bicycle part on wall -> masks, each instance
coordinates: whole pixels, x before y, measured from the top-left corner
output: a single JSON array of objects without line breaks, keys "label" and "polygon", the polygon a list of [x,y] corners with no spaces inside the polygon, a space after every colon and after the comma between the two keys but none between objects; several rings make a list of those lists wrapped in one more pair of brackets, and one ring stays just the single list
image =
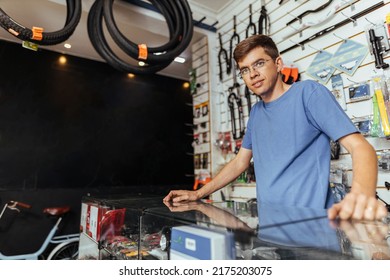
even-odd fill
[{"label": "bicycle part on wall", "polygon": [[250,97],[251,93],[248,87],[246,85],[245,87],[245,94],[244,94],[247,101],[248,115],[249,117],[251,109],[252,108],[251,99]]},{"label": "bicycle part on wall", "polygon": [[[230,88],[229,91],[230,93],[228,97],[228,102],[230,110],[231,116],[232,131],[233,139],[239,139],[243,137],[244,135],[244,130],[245,130],[242,124],[243,115],[242,112],[242,103],[241,98],[236,95]],[[236,123],[235,108],[237,105],[238,114],[239,126],[237,129]]]},{"label": "bicycle part on wall", "polygon": [[269,35],[270,33],[270,26],[271,22],[265,6],[265,1],[263,0],[261,2],[261,8],[260,15],[258,23],[258,33],[260,34]]},{"label": "bicycle part on wall", "polygon": [[[371,28],[368,31],[369,36],[369,40],[371,47],[371,52],[374,56],[375,60],[375,68],[380,69],[385,69],[389,67],[389,64],[384,62],[383,56],[389,49],[385,47],[382,43],[382,39],[384,41],[388,41],[387,37],[382,35],[380,36],[376,36],[377,29]],[[384,35],[387,32],[383,32]]]},{"label": "bicycle part on wall", "polygon": [[[234,47],[240,42],[240,37],[236,29],[236,16],[234,16],[233,19],[233,33],[230,40],[229,45],[229,60],[228,65],[229,63],[228,71],[229,69],[228,74],[229,74],[232,72],[233,72],[233,76],[237,73],[235,73],[234,69],[231,71],[235,62],[233,60],[233,51]],[[234,41],[236,41],[236,45],[235,44],[234,46]]]},{"label": "bicycle part on wall", "polygon": [[288,84],[292,84],[297,81],[298,81],[300,77],[298,68],[296,66],[292,65],[290,66],[284,66],[282,70],[281,69],[281,74],[284,82]]},{"label": "bicycle part on wall", "polygon": [[219,36],[220,50],[218,56],[219,73],[219,77],[220,81],[223,81],[223,68],[222,66],[224,61],[226,65],[226,73],[230,73],[231,70],[230,69],[229,59],[227,51],[223,47],[221,33],[218,34]]},{"label": "bicycle part on wall", "polygon": [[285,24],[288,25],[289,25],[298,20],[301,21],[304,16],[311,13],[315,13],[321,11],[330,5],[333,1],[334,0],[327,0],[329,1],[324,4],[323,4],[317,8],[312,10],[308,10],[304,12],[299,15],[294,17],[294,19]]},{"label": "bicycle part on wall", "polygon": [[[280,54],[282,54],[298,47],[302,46],[306,43],[311,41],[332,31],[333,33],[337,29],[355,20],[355,21],[359,18],[364,16],[381,7],[384,6],[384,2],[382,1],[377,3],[358,13],[330,27],[328,27],[322,30],[317,32],[309,37],[299,42],[297,42],[293,45],[287,48],[280,51]],[[318,21],[317,23],[310,26],[305,25],[305,22],[302,26],[302,28],[296,29],[290,34],[286,35],[283,39],[287,39],[292,36],[307,28],[315,25],[319,25]],[[345,2],[342,6],[346,5],[350,2],[356,1],[354,0]],[[320,22],[321,23],[328,19],[328,17]],[[334,12],[338,11],[340,8],[339,6]],[[331,17],[334,13],[330,15]]]},{"label": "bicycle part on wall", "polygon": [[250,4],[249,7],[249,23],[247,27],[246,28],[246,38],[250,37],[249,36],[249,32],[251,28],[252,30],[252,34],[250,35],[255,35],[257,33],[256,26],[252,20],[252,4]]},{"label": "bicycle part on wall", "polygon": [[[245,133],[243,110],[241,97],[239,89],[240,89],[240,85],[237,81],[235,63],[232,64],[233,74],[233,84],[232,86],[228,88],[229,93],[228,100],[228,104],[230,109],[231,115],[231,119],[233,139],[239,139],[243,137]],[[237,107],[238,112],[238,116],[239,128],[238,130],[236,126],[235,107]]]},{"label": "bicycle part on wall", "polygon": [[232,151],[231,135],[230,132],[219,132],[218,134],[218,138],[215,142],[215,145],[221,150],[223,154],[226,154]]}]

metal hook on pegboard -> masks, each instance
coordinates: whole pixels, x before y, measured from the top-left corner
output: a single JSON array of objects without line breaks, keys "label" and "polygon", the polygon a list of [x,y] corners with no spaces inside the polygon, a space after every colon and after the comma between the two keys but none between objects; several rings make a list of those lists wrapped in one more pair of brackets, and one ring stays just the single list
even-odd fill
[{"label": "metal hook on pegboard", "polygon": [[289,41],[296,45],[300,46],[302,50],[305,50],[305,46],[303,44],[292,41],[294,40],[289,39]]},{"label": "metal hook on pegboard", "polygon": [[311,49],[318,51],[316,52],[320,52],[323,50],[315,48],[308,44],[308,47],[313,48]]},{"label": "metal hook on pegboard", "polygon": [[357,20],[350,17],[346,15],[342,12],[340,12],[343,16],[347,18],[353,22],[353,26],[356,27],[357,25]]},{"label": "metal hook on pegboard", "polygon": [[343,41],[346,41],[348,39],[344,38],[343,38],[339,36],[334,33],[333,32],[333,36],[334,36],[339,39]]}]

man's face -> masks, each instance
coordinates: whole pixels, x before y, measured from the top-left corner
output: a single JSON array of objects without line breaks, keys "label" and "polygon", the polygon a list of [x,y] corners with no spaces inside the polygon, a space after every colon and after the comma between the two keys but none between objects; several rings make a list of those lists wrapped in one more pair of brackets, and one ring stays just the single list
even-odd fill
[{"label": "man's face", "polygon": [[281,70],[282,62],[279,56],[275,61],[267,54],[265,52],[263,48],[259,47],[249,52],[242,60],[238,62],[239,69],[243,80],[250,90],[255,94],[262,97],[264,102],[271,101],[272,94],[279,77],[279,72],[277,72]]}]

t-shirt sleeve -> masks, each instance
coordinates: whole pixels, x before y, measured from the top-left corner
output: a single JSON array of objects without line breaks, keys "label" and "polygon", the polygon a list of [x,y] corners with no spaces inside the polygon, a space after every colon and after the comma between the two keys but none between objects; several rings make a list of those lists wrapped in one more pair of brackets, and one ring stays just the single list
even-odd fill
[{"label": "t-shirt sleeve", "polygon": [[358,130],[341,107],[331,92],[324,86],[320,84],[313,84],[310,88],[311,92],[308,99],[307,106],[307,113],[309,121],[318,129],[322,131],[335,141],[349,134],[358,132]]}]

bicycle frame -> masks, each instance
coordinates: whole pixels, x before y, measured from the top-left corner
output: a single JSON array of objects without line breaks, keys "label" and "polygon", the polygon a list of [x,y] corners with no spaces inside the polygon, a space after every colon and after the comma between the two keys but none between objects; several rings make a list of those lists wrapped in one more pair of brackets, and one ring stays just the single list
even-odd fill
[{"label": "bicycle frame", "polygon": [[[31,253],[26,254],[12,255],[5,255],[0,252],[0,260],[37,260],[45,251],[50,243],[53,244],[57,244],[51,251],[48,259],[51,259],[54,254],[58,252],[60,249],[68,244],[79,241],[79,234],[71,234],[56,236],[55,235],[57,232],[60,224],[62,220],[62,216],[58,216],[58,218],[55,224],[51,229],[40,248],[36,251]],[[31,206],[27,204],[15,201],[11,201],[6,203],[2,210],[0,214],[0,219],[1,219],[6,209],[14,210],[20,213],[20,210],[16,207],[19,206],[25,208],[31,208]],[[64,211],[69,211],[68,209]],[[44,209],[46,210],[50,208]]]},{"label": "bicycle frame", "polygon": [[58,229],[58,226],[63,218],[60,217],[49,233],[44,242],[39,249],[35,252],[27,254],[15,255],[11,256],[7,256],[0,253],[0,259],[5,260],[23,260],[21,259],[30,260],[38,260],[38,258],[45,250],[46,249],[53,238]]}]

